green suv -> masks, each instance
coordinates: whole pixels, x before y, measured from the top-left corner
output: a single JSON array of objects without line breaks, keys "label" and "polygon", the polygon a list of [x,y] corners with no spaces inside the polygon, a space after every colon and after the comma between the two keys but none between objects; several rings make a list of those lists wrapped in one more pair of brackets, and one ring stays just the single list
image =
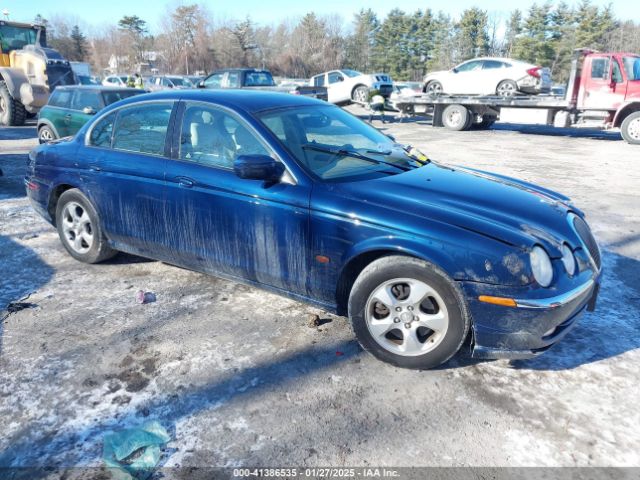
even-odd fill
[{"label": "green suv", "polygon": [[140,89],[111,87],[98,85],[92,86],[86,85],[76,85],[72,86],[60,86],[56,88],[50,97],[47,105],[39,111],[37,126],[39,143],[45,143],[60,138],[73,135],[94,115],[103,108],[122,99],[147,92]]}]

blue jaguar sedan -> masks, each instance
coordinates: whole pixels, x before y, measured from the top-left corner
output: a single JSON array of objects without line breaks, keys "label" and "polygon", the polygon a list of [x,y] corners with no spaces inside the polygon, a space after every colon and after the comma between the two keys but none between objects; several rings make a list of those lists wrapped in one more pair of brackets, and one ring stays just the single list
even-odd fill
[{"label": "blue jaguar sedan", "polygon": [[544,352],[566,335],[584,311],[594,309],[601,271],[601,252],[581,212],[564,196],[528,183],[485,172],[439,164],[412,147],[401,145],[342,109],[314,99],[269,92],[225,91],[172,91],[132,97],[104,109],[72,138],[37,147],[30,153],[25,183],[33,207],[57,228],[63,246],[77,261],[97,263],[123,251],[266,288],[349,317],[361,346],[379,359],[401,367],[425,369],[444,363],[464,345],[470,345],[472,356],[487,358],[527,358]]}]

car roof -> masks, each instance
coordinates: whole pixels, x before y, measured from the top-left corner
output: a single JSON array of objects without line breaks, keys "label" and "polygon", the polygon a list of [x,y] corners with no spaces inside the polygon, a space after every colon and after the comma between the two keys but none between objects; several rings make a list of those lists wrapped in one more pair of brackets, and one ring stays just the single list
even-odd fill
[{"label": "car roof", "polygon": [[56,87],[55,91],[60,90],[79,90],[102,91],[127,91],[131,90],[130,88],[113,86],[99,85],[67,85],[61,86]]},{"label": "car roof", "polygon": [[133,96],[113,104],[119,106],[153,100],[177,100],[209,102],[230,108],[251,113],[272,109],[302,106],[332,106],[324,101],[307,97],[285,93],[263,91],[237,90],[199,89],[197,90],[182,90],[178,92],[168,90]]},{"label": "car roof", "polygon": [[225,69],[221,69],[215,70],[212,74],[228,72],[261,72],[270,73],[270,71],[266,69],[248,68],[227,68]]}]

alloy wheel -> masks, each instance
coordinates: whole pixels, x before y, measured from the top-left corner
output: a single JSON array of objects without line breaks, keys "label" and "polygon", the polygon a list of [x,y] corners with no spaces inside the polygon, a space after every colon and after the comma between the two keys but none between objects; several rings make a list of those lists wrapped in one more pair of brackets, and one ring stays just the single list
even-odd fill
[{"label": "alloy wheel", "polygon": [[64,238],[68,245],[76,252],[80,254],[87,253],[91,248],[94,241],[93,230],[90,218],[85,208],[77,202],[70,202],[64,206],[62,214],[62,229],[64,234]]},{"label": "alloy wheel", "polygon": [[406,356],[415,356],[422,355],[434,349],[441,343],[445,336],[449,325],[449,315],[445,304],[439,293],[431,286],[420,280],[408,278],[397,278],[385,282],[374,289],[366,304],[365,317],[368,329],[373,339],[383,348],[395,354]]}]

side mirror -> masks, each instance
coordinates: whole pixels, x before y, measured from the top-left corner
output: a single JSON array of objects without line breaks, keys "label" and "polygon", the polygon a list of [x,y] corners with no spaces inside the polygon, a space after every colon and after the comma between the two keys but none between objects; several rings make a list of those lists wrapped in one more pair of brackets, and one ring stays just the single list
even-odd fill
[{"label": "side mirror", "polygon": [[242,179],[259,180],[270,182],[276,182],[280,180],[285,170],[284,165],[269,156],[263,155],[239,155],[234,162],[234,171],[237,176]]},{"label": "side mirror", "polygon": [[198,88],[205,88],[205,84],[204,80],[202,80],[198,82],[197,87]]},{"label": "side mirror", "polygon": [[454,73],[458,73],[458,69],[454,67],[451,71]]},{"label": "side mirror", "polygon": [[96,112],[96,110],[92,107],[86,106],[88,107],[84,107],[82,111],[83,111],[84,114],[90,115],[94,115]]}]

